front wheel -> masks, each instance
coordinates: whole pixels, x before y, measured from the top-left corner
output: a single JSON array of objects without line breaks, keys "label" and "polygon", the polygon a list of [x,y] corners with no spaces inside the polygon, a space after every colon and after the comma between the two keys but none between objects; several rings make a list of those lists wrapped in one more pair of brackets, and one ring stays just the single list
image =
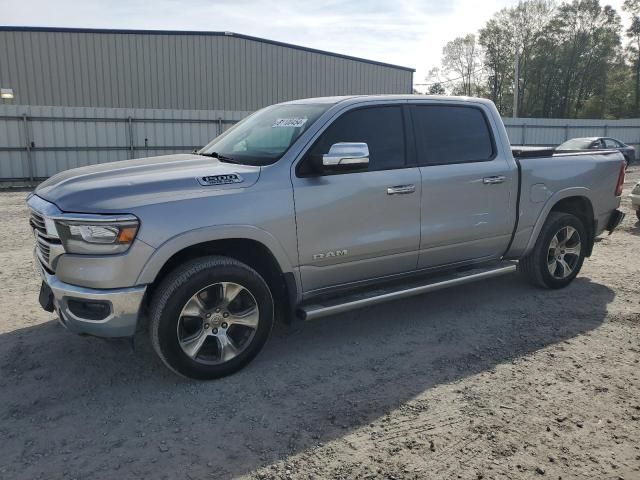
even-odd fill
[{"label": "front wheel", "polygon": [[150,334],[155,351],[166,365],[176,373],[193,379],[213,379],[231,374],[242,368],[256,356],[266,342],[272,328],[274,316],[274,303],[268,286],[259,274],[248,266],[234,259],[218,256],[211,256],[196,259],[171,272],[162,282],[152,299],[150,317]]},{"label": "front wheel", "polygon": [[551,212],[541,230],[533,250],[519,262],[519,269],[528,281],[538,286],[555,289],[567,286],[578,274],[584,261],[587,244],[587,237],[586,230],[581,220],[574,215],[560,212]]}]

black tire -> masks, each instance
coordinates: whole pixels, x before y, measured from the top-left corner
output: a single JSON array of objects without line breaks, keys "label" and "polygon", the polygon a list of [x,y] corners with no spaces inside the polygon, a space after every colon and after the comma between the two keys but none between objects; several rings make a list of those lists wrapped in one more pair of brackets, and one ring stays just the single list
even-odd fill
[{"label": "black tire", "polygon": [[[205,380],[223,377],[236,372],[249,363],[259,352],[267,341],[274,323],[274,303],[269,287],[261,276],[254,270],[242,262],[224,256],[208,256],[193,260],[177,268],[165,277],[152,297],[150,311],[150,336],[154,349],[164,363],[177,374],[194,379]],[[178,323],[184,307],[194,295],[208,286],[219,282],[233,282],[243,286],[253,297],[258,308],[259,318],[255,333],[237,356],[225,362],[216,364],[205,364],[188,356],[180,345],[178,334]]]},{"label": "black tire", "polygon": [[[543,226],[533,249],[526,257],[520,259],[518,268],[521,273],[530,283],[543,288],[557,289],[565,287],[577,276],[583,264],[588,240],[586,230],[581,220],[577,217],[571,214],[560,212],[551,212]],[[567,277],[560,279],[552,276],[547,263],[552,239],[563,227],[573,227],[578,233],[581,244],[580,252],[572,272]]]},{"label": "black tire", "polygon": [[636,210],[636,215],[638,220],[640,221],[640,210]]}]

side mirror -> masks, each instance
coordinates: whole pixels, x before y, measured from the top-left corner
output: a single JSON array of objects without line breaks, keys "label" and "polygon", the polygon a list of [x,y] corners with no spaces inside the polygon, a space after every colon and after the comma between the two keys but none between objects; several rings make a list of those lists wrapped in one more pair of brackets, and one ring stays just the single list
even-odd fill
[{"label": "side mirror", "polygon": [[322,156],[322,167],[327,170],[356,170],[367,169],[369,162],[369,151],[367,143],[345,143],[337,143],[332,145],[328,153]]}]

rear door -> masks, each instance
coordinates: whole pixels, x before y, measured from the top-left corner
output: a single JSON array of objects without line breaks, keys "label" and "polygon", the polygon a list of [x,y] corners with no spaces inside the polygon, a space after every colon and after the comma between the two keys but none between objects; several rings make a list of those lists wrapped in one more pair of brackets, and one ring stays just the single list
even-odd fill
[{"label": "rear door", "polygon": [[[332,122],[320,135],[298,165],[292,177],[294,191],[300,270],[303,287],[306,292],[416,270],[420,231],[420,175],[417,166],[408,166],[405,124],[405,112],[400,104],[359,108],[348,111]],[[308,173],[307,163],[328,152],[332,145],[341,142],[365,142],[369,149],[369,165],[367,171]]]},{"label": "rear door", "polygon": [[499,151],[493,135],[489,115],[482,105],[425,103],[413,105],[410,109],[422,182],[421,215],[421,236],[419,262],[419,268],[428,268],[464,262],[486,260],[500,257],[505,251],[510,240],[515,220],[518,177],[511,153]]}]

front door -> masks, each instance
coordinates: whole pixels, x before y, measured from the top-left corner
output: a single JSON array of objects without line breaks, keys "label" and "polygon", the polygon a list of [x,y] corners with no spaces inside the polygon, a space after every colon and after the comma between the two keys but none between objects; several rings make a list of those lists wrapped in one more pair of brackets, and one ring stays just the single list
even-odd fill
[{"label": "front door", "polygon": [[[300,272],[305,294],[326,288],[415,270],[417,262],[420,232],[420,175],[418,167],[408,167],[403,112],[401,105],[386,105],[349,110],[330,124],[315,142],[292,174],[295,202]],[[343,142],[367,143],[369,150],[369,167],[365,171],[305,173],[305,163],[328,153],[331,146]]]}]

